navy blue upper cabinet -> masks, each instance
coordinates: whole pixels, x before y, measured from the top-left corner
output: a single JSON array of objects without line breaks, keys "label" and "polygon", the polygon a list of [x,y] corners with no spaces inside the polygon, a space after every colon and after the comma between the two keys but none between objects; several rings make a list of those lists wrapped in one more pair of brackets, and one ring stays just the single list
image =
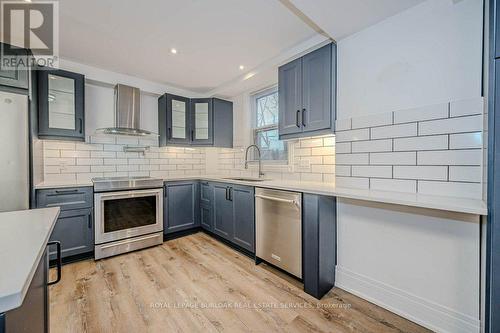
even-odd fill
[{"label": "navy blue upper cabinet", "polygon": [[213,134],[214,132],[213,147],[233,148],[233,104],[232,102],[216,98],[212,98],[212,102],[214,118],[213,123]]},{"label": "navy blue upper cabinet", "polygon": [[12,63],[12,69],[6,69],[0,68],[0,85],[16,88],[25,89],[29,89],[28,77],[28,73],[29,69],[26,66],[29,54],[29,50],[13,47],[12,50],[10,45],[2,43],[0,43],[0,60],[3,64],[4,59],[16,59],[21,60],[14,63],[16,64]]},{"label": "navy blue upper cabinet", "polygon": [[164,146],[170,144],[189,145],[191,141],[190,132],[190,99],[183,97],[169,94],[165,94],[159,98],[159,124],[160,146]]},{"label": "navy blue upper cabinet", "polygon": [[333,133],[335,118],[335,100],[336,44],[331,43],[304,56],[280,67],[278,88],[279,100],[279,133],[280,139],[289,139],[307,136]]},{"label": "navy blue upper cabinet", "polygon": [[164,203],[164,234],[166,234],[189,229],[199,226],[199,185],[198,181],[180,181],[176,182],[167,182],[164,189],[165,202]]},{"label": "navy blue upper cabinet", "polygon": [[84,114],[85,78],[83,75],[62,70],[50,69],[44,69],[37,70],[39,111],[38,118],[38,137],[45,139],[57,139],[85,141],[85,119]]},{"label": "navy blue upper cabinet", "polygon": [[212,99],[208,98],[203,99],[191,99],[191,144],[196,145],[213,145],[213,114]]},{"label": "navy blue upper cabinet", "polygon": [[300,58],[280,67],[278,77],[279,85],[278,89],[279,107],[279,134],[281,135],[302,133],[301,119],[302,101],[302,59]]},{"label": "navy blue upper cabinet", "polygon": [[233,143],[233,108],[231,102],[222,100],[215,98],[191,99],[179,96],[169,94],[165,94],[159,98],[158,104],[159,122],[160,146],[173,145],[184,146],[188,145],[197,146],[232,147]]},{"label": "navy blue upper cabinet", "polygon": [[255,234],[254,189],[253,187],[245,186],[233,185],[230,191],[230,199],[233,203],[233,242],[251,252],[255,252]]}]

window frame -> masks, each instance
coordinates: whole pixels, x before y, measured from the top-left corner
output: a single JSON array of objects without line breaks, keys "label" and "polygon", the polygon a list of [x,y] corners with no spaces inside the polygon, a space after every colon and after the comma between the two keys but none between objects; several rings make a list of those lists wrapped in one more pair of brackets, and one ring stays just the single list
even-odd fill
[{"label": "window frame", "polygon": [[[250,97],[251,108],[252,118],[252,143],[258,146],[257,143],[257,139],[258,133],[267,131],[272,130],[278,130],[278,123],[270,125],[263,126],[257,127],[257,103],[258,99],[277,93],[278,93],[278,88],[277,84],[257,92],[251,94]],[[283,171],[293,171],[293,145],[288,141],[283,141],[287,148],[287,160],[262,160],[262,164],[265,169],[273,169]],[[254,153],[254,159],[257,159],[256,153]]]}]

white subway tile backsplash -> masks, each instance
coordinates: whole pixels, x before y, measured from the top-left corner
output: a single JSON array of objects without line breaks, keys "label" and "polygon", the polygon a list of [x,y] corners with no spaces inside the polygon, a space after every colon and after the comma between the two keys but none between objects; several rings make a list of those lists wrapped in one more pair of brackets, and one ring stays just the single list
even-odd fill
[{"label": "white subway tile backsplash", "polygon": [[450,149],[460,149],[479,148],[483,148],[483,132],[476,132],[474,133],[468,133],[454,134],[450,135]]},{"label": "white subway tile backsplash", "polygon": [[480,198],[482,194],[482,189],[480,183],[471,183],[449,182],[427,181],[418,181],[418,192],[424,194],[442,196],[462,197],[471,198]]},{"label": "white subway tile backsplash", "polygon": [[325,147],[328,146],[335,146],[335,136],[327,136],[329,137],[324,137],[323,140],[323,144]]},{"label": "white subway tile backsplash", "polygon": [[458,150],[436,151],[426,151],[417,153],[418,165],[462,165],[466,166],[475,165],[481,165],[482,159],[482,151],[479,149],[475,149],[473,150]]},{"label": "white subway tile backsplash", "polygon": [[70,165],[75,165],[75,158],[45,158],[44,160],[44,164],[49,166]]},{"label": "white subway tile backsplash", "polygon": [[[484,135],[483,128],[484,119],[483,114],[484,102],[482,97],[473,99],[457,101],[392,112],[390,117],[386,114],[380,114],[358,117],[337,121],[335,168],[337,187],[369,188],[376,190],[431,194],[458,197],[482,198],[482,168],[484,164],[482,148]],[[328,160],[323,156],[323,165]],[[324,182],[328,174],[323,174]],[[299,155],[297,164],[301,164]]]},{"label": "white subway tile backsplash", "polygon": [[371,140],[378,139],[382,139],[404,137],[417,136],[417,123],[410,123],[408,124],[393,125],[389,126],[375,127],[370,129],[371,133]]},{"label": "white subway tile backsplash", "polygon": [[456,117],[461,116],[478,114],[482,114],[484,109],[484,104],[483,99],[482,97],[476,98],[454,101],[450,102],[450,117]]},{"label": "white subway tile backsplash", "polygon": [[101,144],[96,144],[80,143],[76,143],[75,148],[75,150],[80,151],[88,151],[99,150],[103,150],[103,145]]},{"label": "white subway tile backsplash", "polygon": [[139,140],[136,138],[125,136],[118,136],[116,139],[116,144],[127,145],[137,145],[139,144]]},{"label": "white subway tile backsplash", "polygon": [[300,146],[304,148],[313,147],[322,147],[323,145],[323,138],[313,138],[315,139],[310,139],[300,140]]},{"label": "white subway tile backsplash", "polygon": [[369,155],[366,153],[358,153],[356,154],[337,154],[336,157],[336,164],[339,165],[367,165],[369,161]]},{"label": "white subway tile backsplash", "polygon": [[386,191],[397,192],[412,193],[416,193],[417,189],[417,180],[411,180],[389,179],[378,179],[374,178],[370,180],[370,189],[375,190]]},{"label": "white subway tile backsplash", "polygon": [[95,158],[114,158],[116,157],[116,153],[112,151],[91,151],[90,153],[90,157]]},{"label": "white subway tile backsplash", "polygon": [[77,158],[76,163],[77,161],[77,165],[102,165],[103,163],[103,159],[95,158]]},{"label": "white subway tile backsplash", "polygon": [[106,151],[123,152],[123,146],[119,145],[110,144],[106,144],[103,146],[103,150]]},{"label": "white subway tile backsplash", "polygon": [[47,158],[56,157],[56,158],[60,157],[60,151],[58,150],[49,149],[44,151],[44,157]]},{"label": "white subway tile backsplash", "polygon": [[351,128],[351,122],[352,124],[351,118],[346,118],[348,119],[342,119],[336,120],[335,125],[335,130],[338,131],[350,130]]},{"label": "white subway tile backsplash", "polygon": [[370,153],[370,157],[369,160],[370,164],[375,165],[416,165],[417,158],[416,157],[416,152],[390,152],[386,153]]},{"label": "white subway tile backsplash", "polygon": [[336,143],[335,148],[335,152],[338,154],[347,153],[351,153],[351,147],[352,143],[350,142],[345,142],[341,143]]},{"label": "white subway tile backsplash", "polygon": [[410,179],[433,180],[437,180],[448,181],[448,166],[394,166],[393,175],[394,178],[405,179]]},{"label": "white subway tile backsplash", "polygon": [[448,113],[449,103],[443,103],[441,104],[431,105],[422,107],[404,110],[396,111],[394,113],[394,124],[405,123],[437,119],[444,118],[448,118]]},{"label": "white subway tile backsplash", "polygon": [[79,183],[91,183],[92,179],[92,178],[99,177],[104,177],[104,175],[103,173],[96,172],[94,173],[80,173],[76,174],[78,184]]},{"label": "white subway tile backsplash", "polygon": [[334,165],[312,165],[311,168],[312,173],[318,173],[329,174],[333,174],[335,170],[335,169]]},{"label": "white subway tile backsplash", "polygon": [[338,132],[336,134],[336,142],[357,141],[370,139],[370,133],[368,127],[364,129],[351,130]]},{"label": "white subway tile backsplash", "polygon": [[372,127],[379,126],[388,125],[392,125],[392,112],[390,113],[386,113],[370,115],[352,118],[352,129]]},{"label": "white subway tile backsplash", "polygon": [[448,149],[448,135],[437,135],[435,136],[412,137],[408,138],[400,138],[394,139],[394,151],[403,151],[436,150],[441,150]]},{"label": "white subway tile backsplash", "polygon": [[338,176],[344,176],[348,177],[352,176],[351,171],[352,166],[348,165],[336,165],[335,168],[335,175]]},{"label": "white subway tile backsplash", "polygon": [[392,151],[392,140],[390,139],[382,139],[384,140],[380,140],[362,141],[352,142],[352,151],[353,153],[376,152],[385,152]]},{"label": "white subway tile backsplash", "polygon": [[369,187],[369,178],[344,177],[336,177],[336,187],[341,188],[349,188],[368,189]]},{"label": "white subway tile backsplash", "polygon": [[43,143],[44,149],[48,149],[67,150],[75,150],[75,143],[73,142],[69,142],[52,140],[43,141],[45,142]]},{"label": "white subway tile backsplash", "polygon": [[438,120],[428,121],[422,122],[418,124],[418,135],[424,135],[445,134],[450,133],[473,132],[482,131],[483,123],[482,115],[477,115],[475,116],[471,116]]},{"label": "white subway tile backsplash", "polygon": [[121,165],[116,165],[116,168],[117,172],[126,172],[135,171],[139,171],[139,165],[133,165],[123,164]]},{"label": "white subway tile backsplash", "polygon": [[98,136],[93,136],[90,138],[90,142],[93,144],[113,144],[116,142],[116,138],[113,136],[104,136],[96,135]]},{"label": "white subway tile backsplash", "polygon": [[88,151],[76,151],[66,150],[62,150],[60,151],[61,157],[66,158],[66,157],[71,158],[83,157],[82,158],[90,157],[90,152]]},{"label": "white subway tile backsplash", "polygon": [[[114,165],[94,165],[92,166],[91,167],[91,172],[115,172],[116,170],[116,166]],[[88,170],[87,172],[89,172]]]},{"label": "white subway tile backsplash", "polygon": [[56,182],[54,183],[61,182],[75,182],[76,180],[76,175],[74,174],[45,174],[44,179],[47,182]]},{"label": "white subway tile backsplash", "polygon": [[124,165],[128,164],[128,160],[126,159],[104,159],[104,165]]},{"label": "white subway tile backsplash", "polygon": [[[322,161],[323,164],[327,165],[330,164],[335,164],[335,155],[330,155],[332,156],[323,156]],[[320,164],[321,164],[321,163],[317,163]]]},{"label": "white subway tile backsplash", "polygon": [[373,166],[369,165],[371,166],[352,166],[352,176],[355,177],[365,177],[386,178],[392,178],[392,166]]},{"label": "white subway tile backsplash", "polygon": [[482,167],[478,166],[449,166],[449,175],[450,181],[464,182],[468,182],[481,183],[482,179]]},{"label": "white subway tile backsplash", "polygon": [[311,148],[311,155],[315,156],[322,155],[332,155],[335,153],[335,149],[332,147],[317,147],[315,148]]}]

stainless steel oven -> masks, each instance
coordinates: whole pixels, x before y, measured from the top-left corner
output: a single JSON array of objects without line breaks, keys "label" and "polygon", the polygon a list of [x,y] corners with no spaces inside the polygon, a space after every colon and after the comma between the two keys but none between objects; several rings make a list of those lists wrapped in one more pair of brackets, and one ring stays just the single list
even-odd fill
[{"label": "stainless steel oven", "polygon": [[95,236],[95,258],[98,259],[142,248],[163,243],[163,181],[149,178],[134,179],[114,178],[96,178],[94,182]]}]

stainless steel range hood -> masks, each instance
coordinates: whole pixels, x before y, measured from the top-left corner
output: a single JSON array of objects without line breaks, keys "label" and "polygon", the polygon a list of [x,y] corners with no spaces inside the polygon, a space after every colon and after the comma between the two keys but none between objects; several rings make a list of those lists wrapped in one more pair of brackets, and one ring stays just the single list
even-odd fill
[{"label": "stainless steel range hood", "polygon": [[104,128],[96,130],[98,133],[119,135],[140,136],[156,135],[156,134],[146,130],[141,129],[141,114],[140,110],[141,104],[141,99],[140,90],[137,88],[121,84],[117,84],[115,87],[115,120],[114,127]]}]

